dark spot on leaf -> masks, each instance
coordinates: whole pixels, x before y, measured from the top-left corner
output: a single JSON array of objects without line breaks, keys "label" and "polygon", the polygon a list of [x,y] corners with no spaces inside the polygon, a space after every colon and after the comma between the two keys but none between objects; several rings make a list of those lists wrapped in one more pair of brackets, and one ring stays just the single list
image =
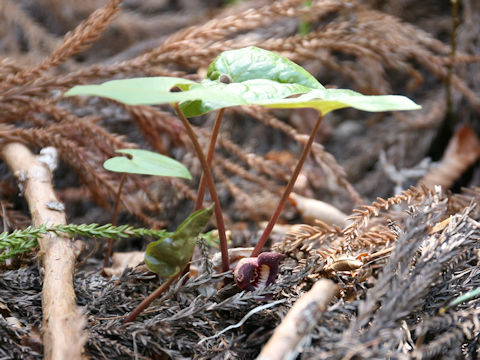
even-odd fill
[{"label": "dark spot on leaf", "polygon": [[228,84],[232,83],[232,80],[230,76],[226,74],[221,74],[219,78],[219,82],[226,84]]}]

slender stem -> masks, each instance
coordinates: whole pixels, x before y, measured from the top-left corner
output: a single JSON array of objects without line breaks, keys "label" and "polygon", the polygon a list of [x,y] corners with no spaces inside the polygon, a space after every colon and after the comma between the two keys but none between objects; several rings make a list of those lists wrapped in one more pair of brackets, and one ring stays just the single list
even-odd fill
[{"label": "slender stem", "polygon": [[165,291],[169,288],[169,287],[179,276],[183,272],[179,272],[173,276],[168,278],[165,282],[139,304],[124,320],[123,323],[124,324],[131,322],[157,298]]},{"label": "slender stem", "polygon": [[450,63],[448,66],[448,71],[447,76],[445,80],[446,90],[446,95],[447,113],[451,118],[452,112],[452,101],[451,80],[454,70],[455,59],[456,51],[456,42],[457,30],[459,23],[458,12],[459,4],[460,0],[450,0],[452,7],[451,9],[452,25],[450,44],[451,45],[450,58]]},{"label": "slender stem", "polygon": [[173,106],[178,116],[182,122],[189,137],[193,145],[198,158],[201,164],[208,188],[212,199],[215,205],[215,214],[219,236],[222,260],[222,271],[225,272],[229,270],[228,248],[225,231],[225,227],[220,204],[211,173],[209,169],[207,161],[192,127],[176,102]]},{"label": "slender stem", "polygon": [[309,153],[322,119],[321,113],[320,112],[318,118],[316,122],[308,140],[304,147],[303,151],[297,164],[287,185],[274,213],[272,215],[261,237],[257,243],[250,257],[255,257],[259,255],[268,238],[272,231],[274,226],[278,219],[286,203],[298,177],[305,161]]},{"label": "slender stem", "polygon": [[[223,108],[219,110],[216,118],[212,132],[210,140],[209,147],[206,160],[208,165],[209,169],[211,168],[211,164],[213,159],[215,146],[223,116],[225,109]],[[194,211],[198,210],[202,208],[206,187],[206,180],[204,174],[202,174],[200,181],[199,187],[197,193],[196,203],[195,204]]]},{"label": "slender stem", "polygon": [[[112,218],[112,225],[116,225],[120,200],[121,193],[126,177],[126,173],[122,173],[122,175],[116,196],[116,197]],[[113,243],[114,240],[111,237],[108,241],[108,245],[107,252],[104,262],[104,268],[108,267],[110,263],[110,259],[112,251]]]}]

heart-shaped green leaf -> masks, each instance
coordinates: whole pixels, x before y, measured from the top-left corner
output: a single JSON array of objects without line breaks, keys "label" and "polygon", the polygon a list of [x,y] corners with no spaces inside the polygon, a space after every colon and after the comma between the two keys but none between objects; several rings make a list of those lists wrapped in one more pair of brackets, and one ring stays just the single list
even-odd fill
[{"label": "heart-shaped green leaf", "polygon": [[[179,103],[182,110],[187,117],[197,116],[217,109],[242,105],[258,105],[279,108],[294,108],[313,107],[323,114],[345,107],[353,107],[361,110],[374,111],[415,110],[421,107],[404,96],[366,96],[350,90],[336,89],[325,89],[314,77],[301,67],[280,55],[255,47],[248,47],[241,49],[223,52],[210,64],[206,79],[199,83],[179,78],[160,77],[119,80],[110,81],[100,85],[76,86],[67,92],[65,96],[82,95],[95,95],[107,97],[130,105]],[[178,87],[181,92],[172,92],[172,87]]]},{"label": "heart-shaped green leaf", "polygon": [[253,46],[240,49],[227,51],[220,54],[209,66],[207,74],[207,78],[211,80],[219,80],[222,75],[226,75],[230,78],[232,82],[240,83],[246,81],[256,79],[267,79],[279,83],[296,84],[315,89],[320,88],[324,88],[313,76],[300,66],[284,57],[272,52],[256,47]]},{"label": "heart-shaped green leaf", "polygon": [[136,149],[120,149],[115,152],[126,154],[132,156],[129,158],[122,156],[111,158],[104,162],[104,167],[108,170],[116,172],[120,172],[137,174],[150,175],[185,178],[190,180],[192,178],[187,168],[179,162],[166,156],[146,150]]},{"label": "heart-shaped green leaf", "polygon": [[177,229],[174,234],[150,243],[147,247],[144,259],[147,266],[151,271],[156,273],[162,277],[168,277],[176,275],[180,271],[187,265],[191,258],[196,244],[196,239],[208,223],[213,213],[214,204],[211,204],[208,208],[199,210],[190,215]]}]

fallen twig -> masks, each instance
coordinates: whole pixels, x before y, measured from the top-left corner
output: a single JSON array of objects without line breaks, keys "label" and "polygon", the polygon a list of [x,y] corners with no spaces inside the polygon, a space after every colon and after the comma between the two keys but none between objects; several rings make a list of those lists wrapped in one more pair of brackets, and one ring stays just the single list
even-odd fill
[{"label": "fallen twig", "polygon": [[290,203],[295,207],[302,217],[303,220],[308,224],[315,225],[317,220],[319,220],[330,225],[336,225],[344,228],[347,224],[346,219],[347,215],[335,207],[325,202],[310,198],[304,197],[295,193],[291,193],[289,197]]},{"label": "fallen twig", "polygon": [[[75,267],[76,253],[76,247],[70,238],[51,232],[39,239],[40,250],[39,255],[44,277],[43,281],[42,300],[43,322],[42,328],[45,359],[81,359],[84,344],[87,338],[83,328],[86,323],[77,306],[73,286],[73,275]],[[46,224],[51,225],[66,224],[66,217],[61,204],[57,199],[53,190],[51,172],[48,164],[38,156],[33,155],[27,147],[18,143],[5,144],[0,151],[0,155],[18,180],[20,189],[28,203],[34,227]]]},{"label": "fallen twig", "polygon": [[338,291],[339,287],[329,280],[321,279],[313,286],[311,290],[299,298],[287,314],[281,324],[277,327],[272,336],[262,350],[257,360],[274,360],[295,359],[297,354],[297,346],[301,343],[303,338],[312,330],[321,314],[323,313],[331,300]]}]

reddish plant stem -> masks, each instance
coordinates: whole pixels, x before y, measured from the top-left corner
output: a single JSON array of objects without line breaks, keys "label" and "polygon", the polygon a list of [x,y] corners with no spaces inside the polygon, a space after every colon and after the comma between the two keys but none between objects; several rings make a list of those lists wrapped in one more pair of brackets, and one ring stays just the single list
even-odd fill
[{"label": "reddish plant stem", "polygon": [[318,118],[316,122],[308,140],[304,147],[303,151],[297,164],[287,185],[274,213],[272,215],[261,237],[258,241],[253,251],[252,252],[251,257],[257,257],[260,253],[272,231],[274,226],[278,219],[286,203],[298,177],[305,161],[309,153],[313,143],[316,134],[321,123],[322,118],[322,114],[319,112]]},{"label": "reddish plant stem", "polygon": [[[221,124],[223,116],[225,109],[221,108],[218,113],[213,127],[206,159],[209,169],[211,169],[211,164],[213,159],[216,142]],[[200,210],[203,206],[203,202],[205,194],[206,186],[206,180],[204,174],[202,174],[197,192],[196,201],[194,207],[194,211]],[[190,265],[187,266],[182,274],[186,274],[190,269]]]},{"label": "reddish plant stem", "polygon": [[131,322],[144,310],[157,298],[165,291],[169,288],[169,287],[179,276],[183,272],[179,272],[173,276],[168,278],[163,284],[147,297],[124,319],[123,324]]},{"label": "reddish plant stem", "polygon": [[[214,154],[214,151],[220,127],[225,109],[221,108],[218,113],[215,121],[210,140],[209,147],[206,160],[210,170]],[[197,196],[194,208],[195,212],[203,207],[203,203],[206,187],[206,179],[203,173],[200,180],[199,189],[198,187]]]},{"label": "reddish plant stem", "polygon": [[222,271],[225,272],[229,270],[228,248],[223,217],[218,195],[216,191],[214,181],[208,166],[208,164],[194,131],[192,127],[176,102],[173,106],[177,114],[184,126],[187,134],[191,140],[198,158],[201,164],[208,188],[215,207],[215,214],[219,236],[222,261]]},{"label": "reddish plant stem", "polygon": [[[121,192],[126,178],[126,174],[122,172],[122,175],[116,196],[116,197],[112,218],[112,225],[116,225],[120,200]],[[113,245],[113,239],[109,239],[108,241],[108,245],[107,252],[104,262],[104,268],[108,267],[110,263],[110,261]]]}]

